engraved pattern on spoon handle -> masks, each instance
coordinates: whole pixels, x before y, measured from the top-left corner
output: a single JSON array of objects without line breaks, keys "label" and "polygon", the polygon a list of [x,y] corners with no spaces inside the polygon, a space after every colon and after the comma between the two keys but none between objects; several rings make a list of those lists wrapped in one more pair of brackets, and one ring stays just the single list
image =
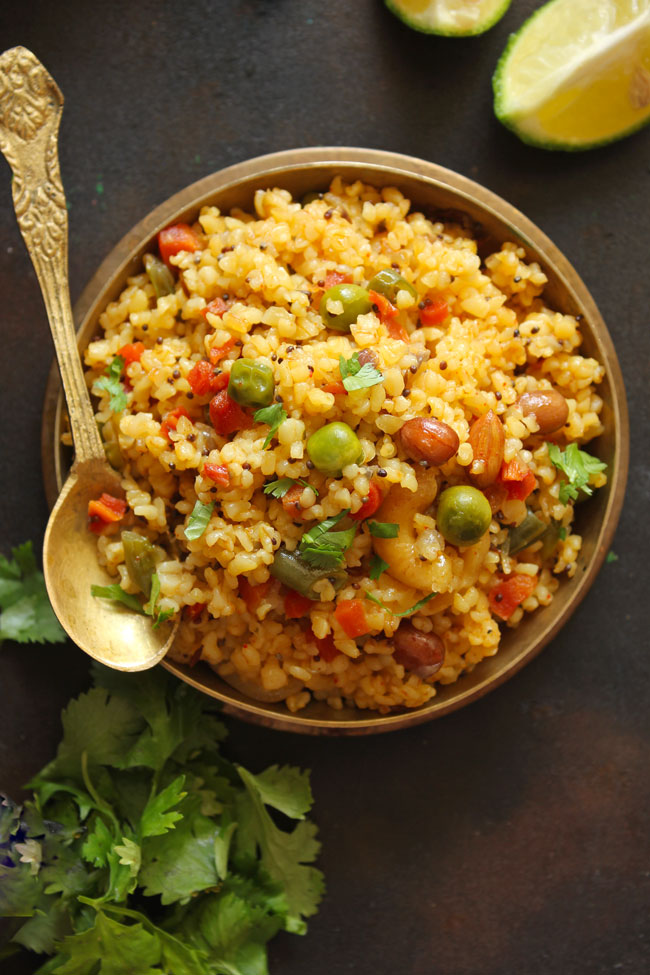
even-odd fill
[{"label": "engraved pattern on spoon handle", "polygon": [[77,346],[68,285],[68,218],[58,159],[57,139],[64,98],[55,82],[35,56],[22,46],[4,52],[0,57],[0,148],[13,170],[12,193],[17,220],[40,284],[56,352],[67,403],[75,445],[76,462],[105,458],[83,374]]}]

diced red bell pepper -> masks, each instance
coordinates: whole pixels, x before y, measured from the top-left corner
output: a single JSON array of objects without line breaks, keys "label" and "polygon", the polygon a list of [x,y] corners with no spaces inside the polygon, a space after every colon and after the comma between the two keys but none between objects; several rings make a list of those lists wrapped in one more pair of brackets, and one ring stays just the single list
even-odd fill
[{"label": "diced red bell pepper", "polygon": [[229,351],[233,348],[237,341],[235,336],[231,336],[228,340],[220,346],[214,347],[209,350],[209,358],[212,365],[216,365],[224,358],[225,358]]},{"label": "diced red bell pepper", "polygon": [[197,603],[190,605],[186,605],[184,608],[184,613],[187,619],[194,621],[198,620],[201,616],[207,605],[207,603]]},{"label": "diced red bell pepper", "polygon": [[507,577],[493,587],[488,594],[489,605],[493,614],[504,620],[509,619],[520,604],[534,592],[538,582],[538,577],[526,575],[519,573]]},{"label": "diced red bell pepper", "polygon": [[330,393],[334,395],[339,395],[346,394],[346,390],[341,380],[324,384],[322,388],[324,391]]},{"label": "diced red bell pepper", "polygon": [[311,629],[310,635],[318,650],[319,657],[327,662],[332,662],[341,652],[335,646],[333,637],[330,633],[324,638],[317,638]]},{"label": "diced red bell pepper", "polygon": [[227,488],[230,486],[230,476],[227,466],[208,463],[204,463],[201,473],[212,481],[220,486]]},{"label": "diced red bell pepper", "polygon": [[334,615],[348,637],[353,639],[360,636],[366,635],[370,629],[366,617],[364,605],[362,601],[358,599],[346,599],[338,602],[335,611]]},{"label": "diced red bell pepper", "polygon": [[120,521],[124,516],[128,507],[126,501],[103,492],[99,498],[89,501],[88,506],[88,519],[89,529],[99,535],[106,526],[106,525]]},{"label": "diced red bell pepper", "polygon": [[189,414],[185,408],[181,406],[173,409],[166,414],[161,425],[161,434],[170,440],[169,431],[177,429],[178,422],[181,416],[190,419]]},{"label": "diced red bell pepper", "polygon": [[229,380],[229,373],[225,372],[220,372],[215,375],[215,366],[206,360],[201,360],[194,365],[190,371],[187,378],[192,390],[195,395],[202,396],[210,394],[214,394],[225,388],[228,384]]},{"label": "diced red bell pepper", "polygon": [[244,576],[239,576],[238,581],[239,595],[246,604],[247,610],[251,613],[255,613],[270,589],[271,583],[271,579],[265,582],[257,585],[252,585]]},{"label": "diced red bell pepper", "polygon": [[383,498],[382,493],[376,482],[371,481],[369,487],[368,494],[368,498],[356,512],[349,516],[356,521],[361,521],[370,517],[376,513],[382,502]]},{"label": "diced red bell pepper", "polygon": [[179,223],[163,229],[158,233],[158,245],[161,258],[170,267],[170,258],[184,251],[194,252],[201,248],[202,244],[198,236],[192,228],[187,223]]},{"label": "diced red bell pepper", "polygon": [[221,297],[217,297],[210,302],[202,311],[202,315],[207,319],[208,312],[218,317],[222,317],[232,304],[232,301],[227,301]]},{"label": "diced red bell pepper", "polygon": [[307,615],[314,604],[314,601],[289,588],[284,600],[284,611],[287,619],[298,619]]},{"label": "diced red bell pepper", "polygon": [[294,484],[288,490],[282,498],[282,504],[285,511],[293,520],[301,520],[303,516],[303,509],[300,504],[299,501],[305,486],[298,484]]},{"label": "diced red bell pepper", "polygon": [[449,307],[447,301],[441,298],[433,299],[426,298],[419,304],[419,316],[421,324],[426,327],[433,326],[440,324],[449,316]]},{"label": "diced red bell pepper", "polygon": [[210,419],[215,430],[220,436],[226,436],[243,429],[249,429],[253,424],[252,418],[233,400],[229,397],[226,389],[222,389],[210,402],[209,409]]},{"label": "diced red bell pepper", "polygon": [[503,463],[498,480],[507,491],[508,500],[525,500],[538,485],[535,477],[526,464],[516,455],[511,461]]},{"label": "diced red bell pepper", "polygon": [[125,367],[127,367],[134,362],[138,362],[139,361],[145,349],[144,343],[137,341],[138,342],[126,344],[118,350],[118,355],[124,359]]}]

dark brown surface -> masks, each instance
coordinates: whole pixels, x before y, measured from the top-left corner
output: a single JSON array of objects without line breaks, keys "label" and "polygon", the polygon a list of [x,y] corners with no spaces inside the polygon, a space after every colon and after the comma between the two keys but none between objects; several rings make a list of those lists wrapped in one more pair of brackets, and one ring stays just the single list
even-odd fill
[{"label": "dark brown surface", "polygon": [[[20,43],[32,49],[56,79],[66,98],[61,137],[62,174],[70,202],[71,291],[74,299],[107,251],[137,219],[177,189],[212,170],[262,152],[302,145],[353,144],[393,149],[436,161],[480,181],[519,207],[557,243],[590,287],[613,336],[627,383],[632,425],[632,463],[626,505],[614,545],[619,561],[606,565],[574,618],[548,648],[513,680],[471,707],[434,723],[376,739],[312,739],[267,731],[230,720],[230,752],[256,769],[272,761],[311,765],[329,894],[305,939],[282,937],[272,946],[273,975],[385,975],[521,975],[644,975],[648,968],[649,859],[647,553],[649,331],[650,131],[589,154],[552,154],[522,146],[491,115],[490,74],[508,35],[538,3],[520,0],[489,35],[464,42],[423,37],[407,31],[375,1],[239,0],[178,4],[154,2],[95,4],[79,2],[5,4],[0,20],[0,50]],[[12,215],[8,167],[0,181],[0,284],[3,300],[0,450],[3,498],[0,548],[42,535],[46,518],[39,459],[40,406],[52,350],[37,285]],[[86,681],[87,662],[73,647],[31,648],[5,644],[0,651],[0,783],[11,792],[50,757],[59,737],[59,709]],[[3,975],[22,975],[37,967],[26,959],[3,963]]]}]

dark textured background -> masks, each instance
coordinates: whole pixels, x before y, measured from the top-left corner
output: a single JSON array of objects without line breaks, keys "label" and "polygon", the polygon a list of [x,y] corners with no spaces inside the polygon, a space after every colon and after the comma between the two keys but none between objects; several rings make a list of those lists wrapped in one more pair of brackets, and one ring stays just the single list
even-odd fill
[{"label": "dark textured background", "polygon": [[[273,975],[601,975],[645,975],[649,968],[648,719],[648,493],[650,130],[610,147],[583,154],[555,154],[524,147],[492,117],[490,76],[508,36],[539,3],[517,0],[503,21],[482,39],[448,40],[414,34],[389,15],[378,0],[205,0],[92,3],[23,0],[4,4],[0,17],[0,50],[20,43],[34,50],[66,94],[60,149],[62,173],[70,205],[70,270],[73,301],[108,250],[148,210],[199,176],[263,152],[306,145],[357,145],[390,149],[424,157],[474,178],[518,206],[558,244],[592,290],[613,335],[626,379],[632,422],[632,465],[626,503],[614,546],[619,561],[604,566],[591,592],[558,638],[520,674],[481,702],[432,724],[374,739],[314,739],[272,732],[229,720],[231,753],[257,770],[272,761],[311,765],[329,893],[306,938],[279,936],[271,951]],[[37,283],[13,218],[8,169],[0,162],[1,498],[0,549],[43,534],[47,513],[41,485],[39,442],[41,402],[52,349]],[[73,646],[45,648],[5,644],[0,651],[0,784],[17,796],[21,783],[50,757],[59,738],[59,709],[86,683],[87,661]],[[4,963],[5,975],[24,975],[36,967],[26,958]]]}]

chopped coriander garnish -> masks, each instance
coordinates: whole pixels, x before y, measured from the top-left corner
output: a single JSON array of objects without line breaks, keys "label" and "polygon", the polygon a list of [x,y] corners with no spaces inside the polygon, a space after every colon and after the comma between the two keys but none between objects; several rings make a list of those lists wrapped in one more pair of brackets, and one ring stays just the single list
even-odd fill
[{"label": "chopped coriander garnish", "polygon": [[151,593],[149,602],[145,604],[144,609],[145,613],[154,619],[153,627],[156,628],[171,617],[173,614],[173,610],[162,610],[158,607],[158,603],[161,587],[160,580],[157,572],[153,572],[151,579]]},{"label": "chopped coriander garnish", "polygon": [[117,413],[123,411],[127,404],[127,398],[125,388],[121,380],[125,364],[125,359],[121,356],[115,356],[110,364],[105,371],[105,375],[96,380],[94,384],[94,388],[108,392],[110,396],[109,404],[112,411]]},{"label": "chopped coriander garnish", "polygon": [[365,597],[374,602],[393,615],[397,617],[403,617],[408,616],[422,608],[423,606],[437,595],[436,592],[431,593],[406,610],[398,613],[389,608],[382,600],[365,590]]},{"label": "chopped coriander garnish", "polygon": [[11,561],[0,555],[0,643],[4,638],[19,642],[58,643],[66,641],[66,635],[58,622],[49,602],[42,573],[37,567],[31,540],[13,549]]},{"label": "chopped coriander garnish", "polygon": [[369,530],[371,535],[378,538],[396,538],[399,534],[399,524],[395,523],[382,523],[380,522],[372,521],[368,523]]},{"label": "chopped coriander garnish", "polygon": [[270,406],[261,408],[254,413],[254,422],[264,423],[270,425],[270,430],[263,444],[264,450],[268,447],[274,435],[282,423],[287,419],[288,415],[281,403],[275,403]]},{"label": "chopped coriander garnish", "polygon": [[576,443],[570,443],[563,453],[556,444],[548,443],[549,458],[556,468],[564,473],[568,480],[560,485],[559,499],[562,504],[566,504],[569,499],[577,499],[579,490],[590,496],[594,492],[589,483],[590,476],[606,470],[607,465],[588,453],[579,449]]},{"label": "chopped coriander garnish", "polygon": [[565,540],[567,536],[567,530],[565,526],[561,525],[558,528],[558,536],[560,540]]},{"label": "chopped coriander garnish", "polygon": [[204,504],[197,500],[184,531],[185,536],[187,540],[195,540],[201,537],[205,531],[210,520],[214,507],[214,503]]},{"label": "chopped coriander garnish", "polygon": [[389,564],[375,554],[373,554],[370,559],[369,574],[370,579],[375,580],[379,579],[382,573],[389,568]]},{"label": "chopped coriander garnish", "polygon": [[618,556],[615,552],[610,550],[607,554],[605,561],[609,564],[618,561]]},{"label": "chopped coriander garnish", "polygon": [[361,364],[359,360],[359,352],[354,352],[350,359],[346,359],[342,356],[339,357],[340,372],[345,390],[350,391],[371,387],[383,381],[383,376],[381,372],[374,367],[371,363]]},{"label": "chopped coriander garnish", "polygon": [[303,535],[299,547],[299,554],[308,564],[317,568],[332,569],[339,567],[343,563],[345,553],[353,543],[356,531],[356,525],[347,530],[334,532],[330,530],[350,512],[348,508],[337,515],[327,519],[315,526]]},{"label": "chopped coriander garnish", "polygon": [[107,586],[91,585],[91,594],[95,597],[102,598],[122,603],[127,607],[141,614],[145,614],[142,604],[135,594],[127,593],[119,584],[113,584]]},{"label": "chopped coriander garnish", "polygon": [[318,497],[318,490],[301,477],[297,481],[290,478],[283,478],[270,482],[263,488],[263,493],[279,499],[283,497],[294,484],[298,483],[306,487],[310,487]]}]

